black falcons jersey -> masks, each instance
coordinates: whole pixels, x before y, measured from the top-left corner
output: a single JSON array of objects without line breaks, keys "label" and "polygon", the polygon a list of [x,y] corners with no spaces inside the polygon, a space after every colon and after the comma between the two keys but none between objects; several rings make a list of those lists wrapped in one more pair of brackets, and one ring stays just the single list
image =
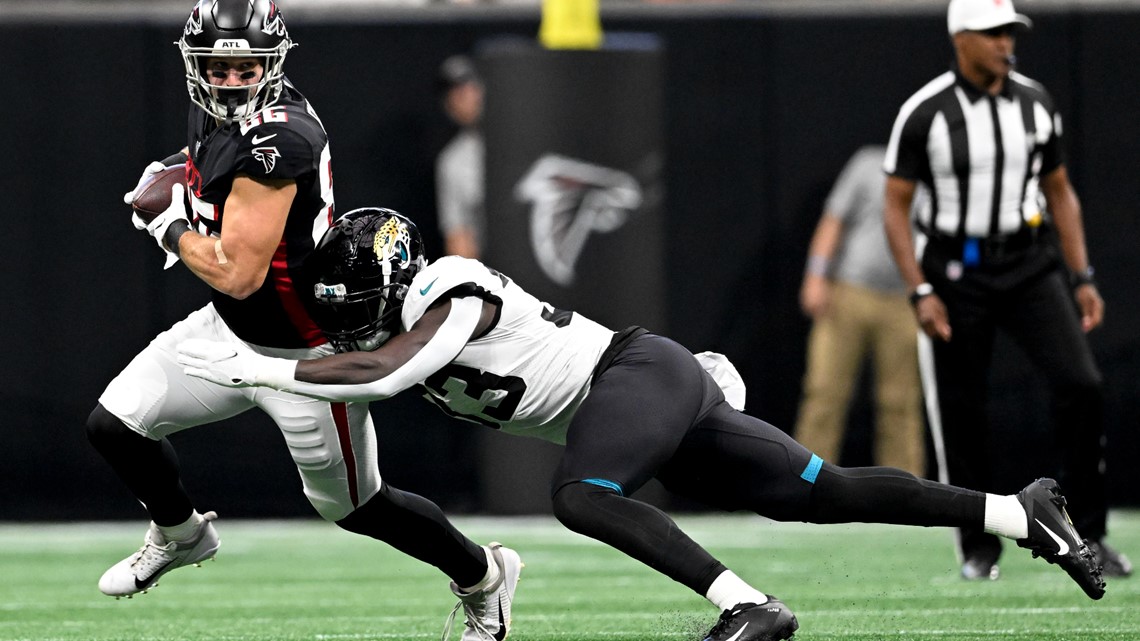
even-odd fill
[{"label": "black falcons jersey", "polygon": [[297,348],[319,345],[326,341],[307,309],[312,303],[312,286],[300,267],[332,222],[333,210],[331,160],[327,136],[322,124],[301,93],[286,82],[282,97],[273,105],[242,121],[222,125],[198,107],[192,108],[189,119],[189,183],[194,226],[201,234],[220,236],[225,205],[236,175],[244,175],[259,180],[294,180],[298,190],[288,215],[284,233],[262,287],[241,301],[213,289],[211,298],[220,316],[242,340],[266,347]]}]

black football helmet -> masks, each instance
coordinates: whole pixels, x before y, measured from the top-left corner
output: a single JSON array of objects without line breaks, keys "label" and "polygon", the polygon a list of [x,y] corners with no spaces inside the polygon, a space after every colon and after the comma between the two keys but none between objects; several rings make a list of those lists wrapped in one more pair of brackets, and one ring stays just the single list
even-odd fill
[{"label": "black football helmet", "polygon": [[410,219],[390,209],[362,208],[345,213],[324,235],[309,260],[315,277],[316,321],[337,351],[369,351],[377,348],[399,331],[401,309],[413,278],[427,264],[421,236],[415,224]]},{"label": "black football helmet", "polygon": [[[186,23],[182,38],[177,42],[184,60],[187,88],[192,102],[221,121],[246,118],[275,103],[282,93],[284,80],[283,65],[288,50],[294,45],[289,37],[280,11],[273,0],[199,0]],[[220,87],[210,82],[205,60],[218,57],[241,58],[255,57],[262,60],[264,71],[261,80],[256,84],[239,87]]]}]

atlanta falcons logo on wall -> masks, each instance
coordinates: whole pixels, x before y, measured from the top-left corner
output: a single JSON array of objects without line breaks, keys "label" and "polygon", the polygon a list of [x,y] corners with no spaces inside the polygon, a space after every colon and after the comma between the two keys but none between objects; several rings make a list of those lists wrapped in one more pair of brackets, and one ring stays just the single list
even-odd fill
[{"label": "atlanta falcons logo on wall", "polygon": [[536,260],[543,271],[553,282],[569,287],[575,279],[575,265],[591,232],[608,233],[619,229],[643,200],[641,187],[632,176],[624,172],[553,154],[547,154],[537,161],[515,187],[514,194],[519,201],[531,203],[531,241]]},{"label": "atlanta falcons logo on wall", "polygon": [[255,159],[261,162],[265,168],[266,174],[270,174],[275,167],[277,158],[281,157],[277,147],[259,147],[252,150]]}]

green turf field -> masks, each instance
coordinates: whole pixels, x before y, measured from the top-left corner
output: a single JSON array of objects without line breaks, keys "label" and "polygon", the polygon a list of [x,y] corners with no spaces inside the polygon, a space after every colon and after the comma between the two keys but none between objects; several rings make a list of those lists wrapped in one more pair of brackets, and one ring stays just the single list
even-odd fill
[{"label": "green turf field", "polygon": [[[229,521],[223,516],[218,525],[223,543],[218,560],[172,572],[151,593],[119,601],[100,595],[95,584],[103,570],[140,544],[144,524],[0,525],[0,641],[100,640],[328,640],[437,639],[454,600],[442,575],[368,540],[319,521]],[[1093,603],[1059,569],[1007,544],[1000,581],[979,583],[958,580],[949,530],[860,525],[818,526],[773,523],[754,516],[679,517],[682,526],[744,578],[784,599],[800,617],[800,641],[899,640],[1137,641],[1140,637],[1140,578],[1110,581],[1106,598]],[[514,607],[513,641],[614,641],[699,640],[718,614],[703,599],[611,549],[567,531],[550,518],[525,519],[457,519],[460,528],[478,541],[497,539],[519,550],[526,564]],[[1140,511],[1112,513],[1112,542],[1140,561]]]}]

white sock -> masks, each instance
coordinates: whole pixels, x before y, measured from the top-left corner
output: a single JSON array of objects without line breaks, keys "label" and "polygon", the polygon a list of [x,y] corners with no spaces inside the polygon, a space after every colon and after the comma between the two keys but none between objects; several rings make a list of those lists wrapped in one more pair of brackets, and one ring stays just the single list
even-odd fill
[{"label": "white sock", "polygon": [[490,549],[484,546],[483,549],[486,555],[488,569],[486,574],[482,580],[473,586],[469,587],[464,587],[460,586],[460,591],[467,595],[478,591],[482,591],[499,580],[501,573],[500,569],[494,558]]},{"label": "white sock", "polygon": [[187,521],[175,526],[158,526],[159,531],[167,542],[174,541],[184,541],[190,539],[195,534],[198,527],[204,518],[195,510]]},{"label": "white sock", "polygon": [[728,610],[740,603],[749,603],[762,604],[768,601],[767,596],[746,583],[730,570],[726,570],[715,579],[705,596],[711,603],[721,610]]},{"label": "white sock", "polygon": [[1025,509],[1015,495],[1009,495],[1001,496],[987,493],[985,505],[984,532],[1014,539],[1022,539],[1028,537],[1028,525]]}]

